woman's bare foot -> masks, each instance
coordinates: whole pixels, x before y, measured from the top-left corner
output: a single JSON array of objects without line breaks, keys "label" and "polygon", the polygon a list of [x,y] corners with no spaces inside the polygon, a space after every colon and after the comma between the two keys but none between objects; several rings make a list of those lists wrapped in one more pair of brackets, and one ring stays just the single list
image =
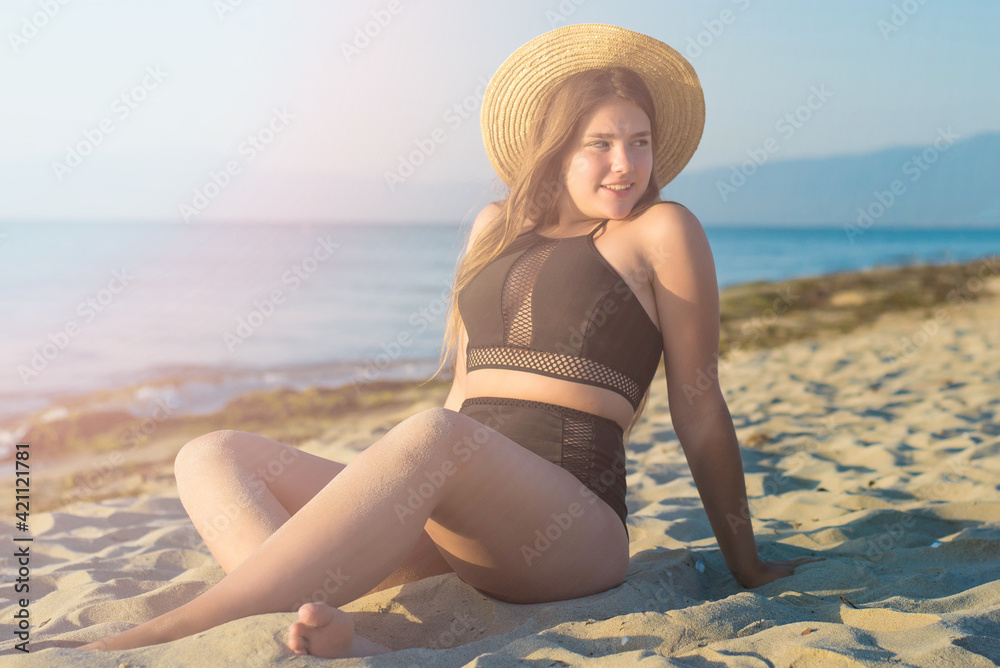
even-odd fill
[{"label": "woman's bare foot", "polygon": [[308,603],[301,606],[298,611],[299,621],[290,625],[288,647],[297,654],[307,654],[324,658],[360,657],[391,652],[390,649],[372,642],[355,634],[353,618],[347,613],[323,603]]}]

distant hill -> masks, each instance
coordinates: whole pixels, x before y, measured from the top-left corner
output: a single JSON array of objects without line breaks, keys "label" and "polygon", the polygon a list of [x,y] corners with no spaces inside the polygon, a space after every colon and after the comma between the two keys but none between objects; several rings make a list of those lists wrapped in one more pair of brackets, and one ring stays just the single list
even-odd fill
[{"label": "distant hill", "polygon": [[[1000,133],[986,133],[953,141],[949,147],[943,138],[938,143],[940,150],[931,145],[887,149],[866,154],[816,159],[779,160],[776,152],[741,183],[729,167],[679,175],[662,193],[663,199],[682,201],[705,223],[743,223],[821,225],[858,224],[861,208],[869,211],[873,225],[910,226],[981,226],[1000,223]],[[892,203],[884,207],[876,193],[882,193],[882,201]],[[892,195],[891,188],[895,180],[898,194]]]},{"label": "distant hill", "polygon": [[[893,148],[862,154],[809,159],[783,159],[780,151],[769,156],[744,182],[734,180],[731,166],[683,173],[662,191],[663,199],[682,201],[705,224],[747,224],[840,226],[858,223],[859,207],[871,210],[873,226],[1000,226],[1000,133],[984,133],[956,140],[942,152],[929,145]],[[494,180],[472,179],[447,182],[425,182],[423,171],[390,189],[383,176],[307,172],[293,174],[263,170],[242,175],[205,213],[191,220],[274,223],[331,222],[469,222],[485,204],[502,196]],[[106,175],[119,176],[122,182],[134,179],[144,190],[144,213],[140,218],[125,205],[115,210],[117,199],[107,202],[71,181],[69,193],[52,192],[78,204],[73,220],[128,221],[140,220],[182,222],[177,203],[191,201],[193,187],[205,187],[205,165],[224,164],[226,156],[180,152],[152,161],[147,154],[126,155],[123,159],[110,160],[101,168]],[[25,212],[24,201],[42,201],[45,190],[27,191],[13,216],[0,209],[0,223],[22,220],[58,220],[43,205]],[[13,183],[27,171],[48,169],[48,160],[0,159],[0,182]],[[889,193],[894,180],[900,194],[885,208],[875,193]],[[915,161],[925,154],[933,160],[923,171]],[[288,202],[292,201],[297,215],[289,216]]]}]

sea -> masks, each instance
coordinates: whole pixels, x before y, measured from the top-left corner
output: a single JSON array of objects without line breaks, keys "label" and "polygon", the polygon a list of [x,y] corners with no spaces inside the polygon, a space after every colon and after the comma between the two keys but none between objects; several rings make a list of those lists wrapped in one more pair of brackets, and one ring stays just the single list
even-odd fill
[{"label": "sea", "polygon": [[[463,237],[458,224],[210,225],[91,223],[0,223],[0,460],[4,459],[28,415],[42,412],[46,420],[66,414],[66,403],[89,397],[89,406],[124,408],[139,416],[169,407],[178,413],[209,413],[247,391],[281,388],[363,386],[375,380],[428,379],[438,367],[451,282]],[[720,288],[750,281],[770,281],[876,267],[961,262],[1000,253],[1000,229],[811,227],[705,224]]]}]

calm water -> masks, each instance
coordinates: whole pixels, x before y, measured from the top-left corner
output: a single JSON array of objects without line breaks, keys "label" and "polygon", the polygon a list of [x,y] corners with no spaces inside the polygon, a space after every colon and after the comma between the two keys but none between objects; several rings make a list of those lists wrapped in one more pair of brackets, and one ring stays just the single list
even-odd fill
[{"label": "calm water", "polygon": [[[143,383],[128,404],[139,413],[165,398],[182,411],[214,410],[246,389],[288,386],[363,384],[365,379],[426,378],[436,368],[444,329],[445,293],[452,279],[459,246],[458,225],[252,226],[76,224],[7,224],[0,229],[0,419],[43,408],[60,396]],[[721,287],[757,279],[773,280],[884,265],[962,261],[1000,252],[1000,230],[869,229],[851,242],[841,228],[707,227]]]}]

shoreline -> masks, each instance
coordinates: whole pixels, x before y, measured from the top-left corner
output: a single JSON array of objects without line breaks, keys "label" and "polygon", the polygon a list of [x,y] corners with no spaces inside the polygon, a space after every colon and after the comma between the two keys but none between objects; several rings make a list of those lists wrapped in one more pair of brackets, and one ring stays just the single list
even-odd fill
[{"label": "shoreline", "polygon": [[[179,413],[192,414],[220,411],[226,403],[245,393],[269,389],[320,387],[335,389],[349,384],[364,385],[361,376],[373,370],[377,380],[400,380],[420,382],[438,368],[438,358],[389,359],[386,365],[372,369],[372,359],[308,361],[258,367],[177,365],[156,365],[135,371],[119,381],[106,381],[107,385],[84,391],[53,391],[23,399],[14,389],[0,395],[6,405],[35,406],[31,408],[0,408],[0,463],[8,459],[7,444],[21,435],[19,430],[27,424],[63,417],[65,412],[84,412],[90,410],[125,410],[138,417],[154,409],[157,396],[180,402]],[[866,322],[883,312],[926,306],[942,301],[940,294],[936,299],[924,299],[901,284],[903,274],[910,274],[916,282],[939,286],[954,283],[955,268],[976,266],[1000,255],[993,253],[962,262],[881,264],[861,270],[837,271],[780,280],[757,280],[730,285],[720,290],[722,321],[720,355],[725,355],[728,344],[747,346],[746,330],[756,340],[768,324],[768,298],[780,298],[777,313],[792,307],[843,311],[835,316],[844,322],[840,331],[849,331],[856,316]],[[767,329],[764,347],[805,335],[795,330],[809,324],[807,318],[785,318],[789,324]],[[880,295],[864,277],[875,280],[881,275],[893,282],[893,289]],[[777,295],[781,286],[804,286],[807,292],[797,305],[798,296]],[[849,291],[854,281],[861,289],[850,294],[827,295],[826,281],[835,281],[833,292]],[[764,315],[749,323],[740,321],[755,309]],[[861,312],[847,313],[842,307],[861,307]],[[744,331],[728,326],[733,319]],[[990,273],[997,273],[995,260]],[[768,295],[769,286],[776,294]]]},{"label": "shoreline", "polygon": [[[52,492],[36,501],[41,509],[51,509],[68,500],[91,500],[132,493],[160,477],[156,472],[190,438],[216,429],[231,428],[258,433],[297,446],[319,437],[348,420],[391,415],[417,404],[442,405],[450,388],[451,374],[446,368],[435,380],[425,380],[437,366],[437,360],[424,360],[432,369],[420,380],[410,378],[378,379],[359,387],[358,383],[304,384],[300,386],[258,387],[235,393],[220,402],[217,387],[202,391],[218,404],[206,410],[182,410],[171,397],[185,382],[203,383],[203,376],[194,379],[175,376],[122,388],[89,393],[23,418],[16,441],[32,443],[33,456],[52,471]],[[930,323],[936,311],[1000,295],[1000,256],[992,255],[961,264],[885,267],[772,282],[758,281],[725,288],[720,293],[721,324],[719,366],[724,368],[744,353],[770,349],[804,339],[823,340],[855,331],[891,314],[919,315]],[[0,462],[0,471],[10,467],[10,459]],[[262,373],[280,376],[284,371],[273,369]],[[663,378],[662,361],[656,377]],[[141,394],[144,400],[141,405],[134,400]],[[11,419],[0,423],[10,429]]]}]

